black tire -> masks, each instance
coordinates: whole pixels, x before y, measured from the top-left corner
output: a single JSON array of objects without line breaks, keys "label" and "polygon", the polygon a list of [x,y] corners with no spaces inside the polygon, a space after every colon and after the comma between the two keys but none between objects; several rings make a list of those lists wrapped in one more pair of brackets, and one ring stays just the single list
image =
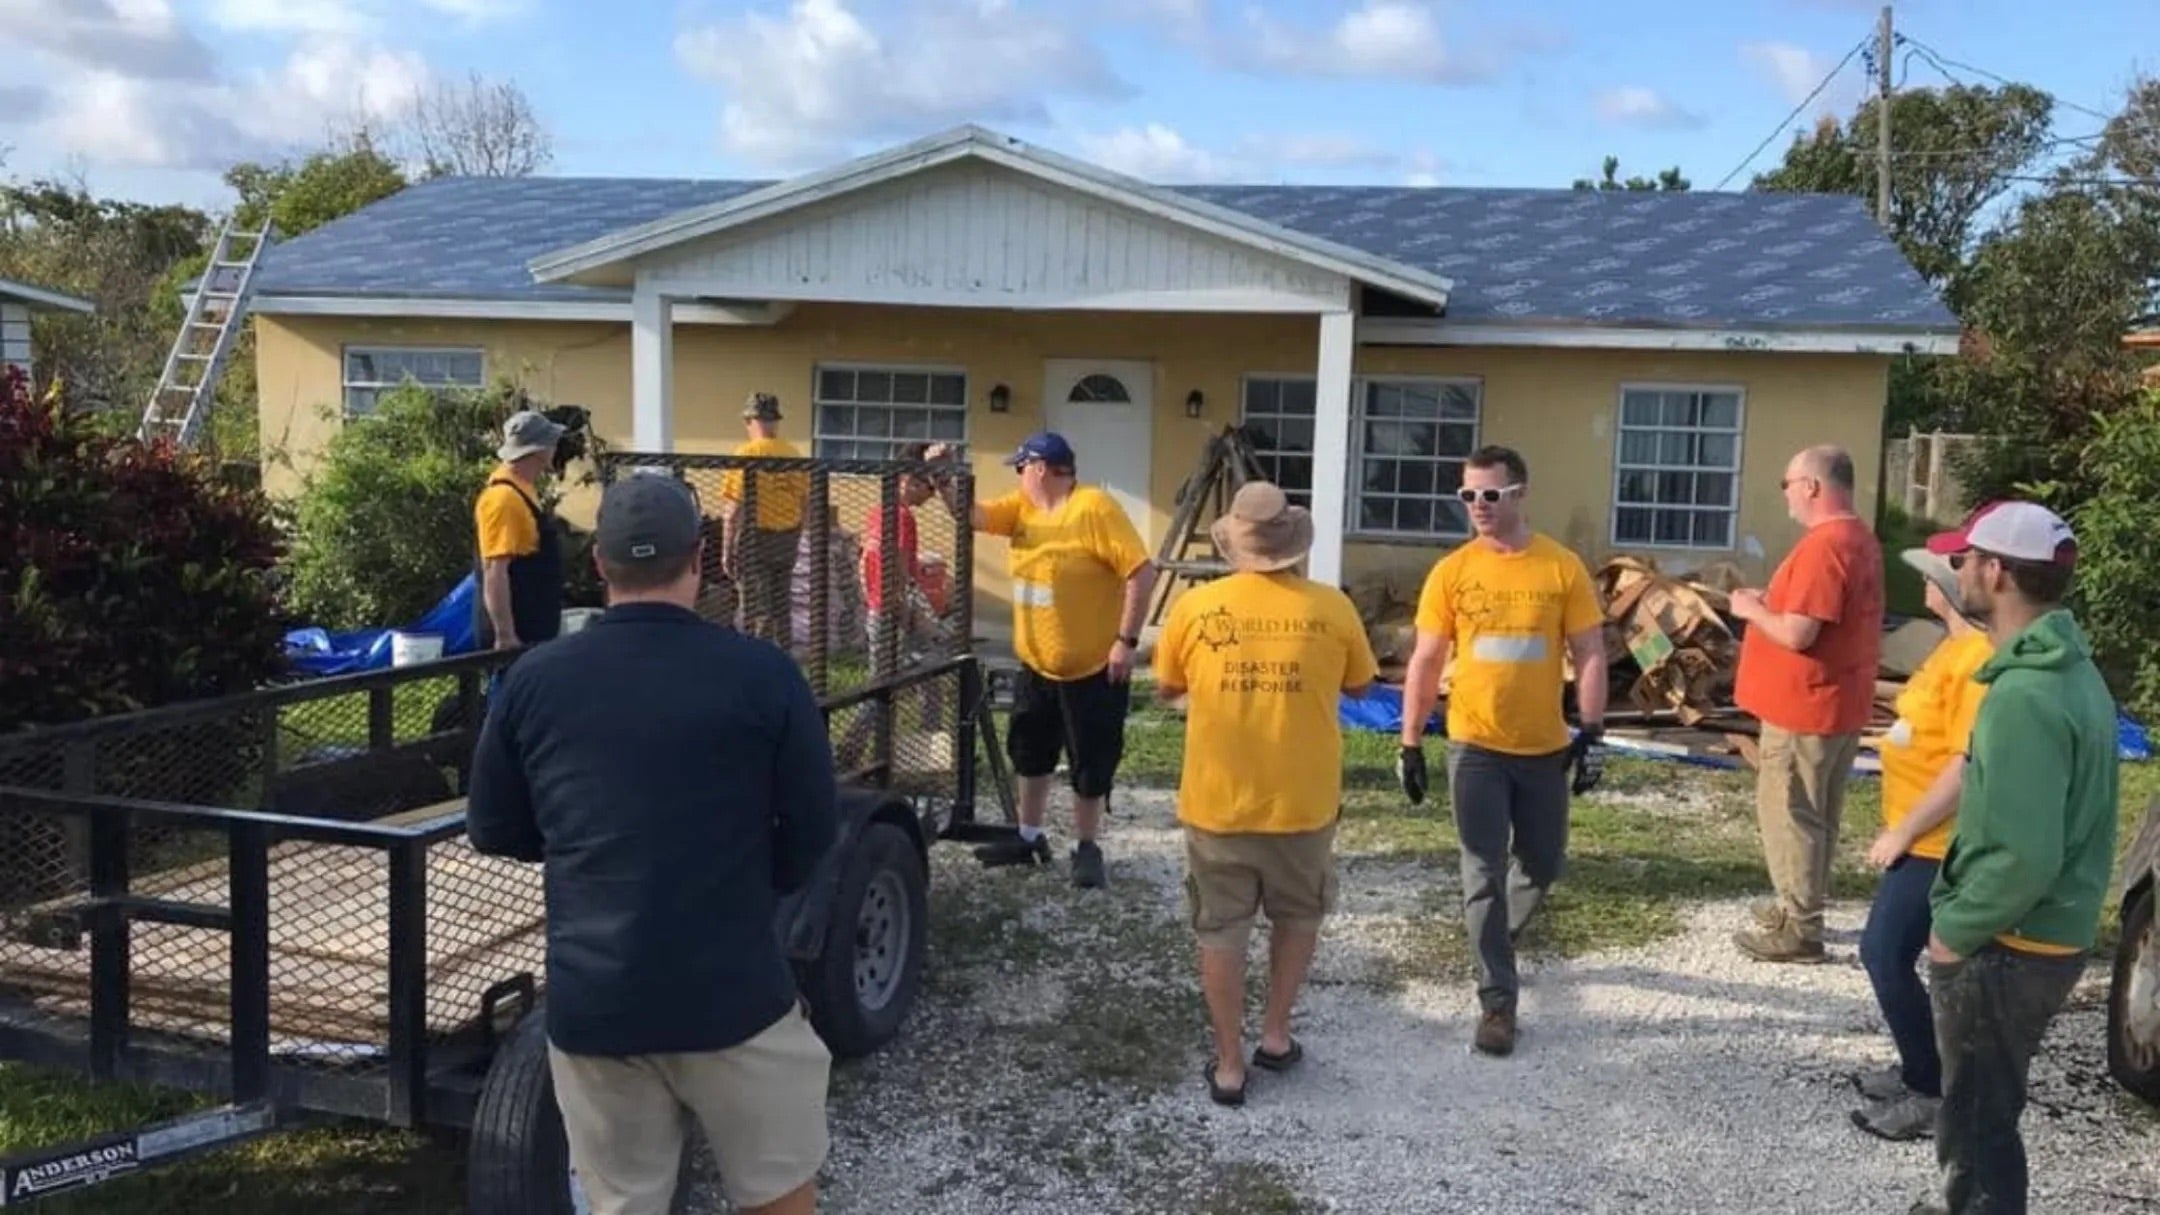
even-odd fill
[{"label": "black tire", "polygon": [[[2149,976],[2160,964],[2160,928],[2155,925],[2156,883],[2148,882],[2128,902],[2123,913],[2108,1001],[2108,1058],[2111,1075],[2127,1090],[2160,1106],[2160,1039],[2150,1032],[2141,1043],[2129,1024],[2133,980],[2142,965]],[[2147,1010],[2148,1027],[2154,1012]]]},{"label": "black tire", "polygon": [[[571,1197],[567,1140],[552,1086],[543,1014],[536,1012],[523,1018],[495,1054],[476,1106],[468,1152],[468,1215],[579,1215]],[[689,1212],[691,1154],[686,1140],[683,1168],[670,1210],[678,1215]]]},{"label": "black tire", "polygon": [[[871,822],[850,853],[835,895],[822,951],[808,971],[803,985],[813,1025],[833,1054],[840,1059],[860,1058],[875,1051],[898,1033],[920,990],[927,935],[927,875],[923,858],[904,829],[889,823]],[[867,972],[861,991],[858,987],[858,943],[882,940],[884,964]],[[898,935],[886,936],[888,922]]]}]

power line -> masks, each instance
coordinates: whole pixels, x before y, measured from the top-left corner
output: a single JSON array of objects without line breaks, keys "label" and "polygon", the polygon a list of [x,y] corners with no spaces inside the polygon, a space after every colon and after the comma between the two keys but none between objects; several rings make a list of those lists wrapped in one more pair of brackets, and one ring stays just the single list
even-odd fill
[{"label": "power line", "polygon": [[[1999,75],[1973,65],[1949,58],[1926,43],[1908,36],[1901,39],[1919,52],[1954,83],[1963,83],[1949,70],[1953,67],[1973,73],[2005,86],[2034,87]],[[2049,93],[2050,98],[2057,104],[2106,122],[2111,122],[2117,117]]]},{"label": "power line", "polygon": [[1754,161],[1823,91],[1840,72],[1871,42],[1871,38],[1856,42],[1843,58],[1817,84],[1811,92],[1732,170],[1721,179],[1713,189],[1720,190]]}]

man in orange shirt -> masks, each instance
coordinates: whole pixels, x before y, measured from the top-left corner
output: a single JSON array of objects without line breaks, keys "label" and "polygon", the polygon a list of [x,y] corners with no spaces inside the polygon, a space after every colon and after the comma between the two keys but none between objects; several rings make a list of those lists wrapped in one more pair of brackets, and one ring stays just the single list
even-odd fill
[{"label": "man in orange shirt", "polygon": [[1884,613],[1882,552],[1876,536],[1854,511],[1854,462],[1841,447],[1826,445],[1803,450],[1790,459],[1781,483],[1788,512],[1806,531],[1763,590],[1735,590],[1731,612],[1746,625],[1736,681],[1736,701],[1761,721],[1757,793],[1758,822],[1776,902],[1757,909],[1755,924],[1734,934],[1738,949],[1762,962],[1823,962],[1822,930],[1846,783],[1872,705]]},{"label": "man in orange shirt", "polygon": [[[1422,803],[1428,786],[1421,736],[1451,652],[1457,661],[1446,717],[1448,776],[1458,834],[1466,929],[1478,956],[1480,1014],[1472,1045],[1486,1055],[1507,1056],[1516,1046],[1518,981],[1514,944],[1564,867],[1571,794],[1583,795],[1599,782],[1603,769],[1602,734],[1608,687],[1602,613],[1587,569],[1575,553],[1531,528],[1521,505],[1529,489],[1526,462],[1512,449],[1491,445],[1469,455],[1458,494],[1475,536],[1435,565],[1422,588],[1416,616],[1417,643],[1405,678],[1398,775],[1412,805]],[[1574,662],[1580,727],[1571,738],[1563,712],[1564,656]]]}]

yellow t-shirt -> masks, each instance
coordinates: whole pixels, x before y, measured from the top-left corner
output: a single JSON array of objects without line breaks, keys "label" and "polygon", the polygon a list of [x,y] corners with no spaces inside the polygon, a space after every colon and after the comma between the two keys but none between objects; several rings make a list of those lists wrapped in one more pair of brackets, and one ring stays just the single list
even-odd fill
[{"label": "yellow t-shirt", "polygon": [[[758,472],[756,476],[757,515],[755,525],[759,530],[782,531],[800,528],[809,490],[809,475],[805,472]],[[749,440],[733,452],[735,456],[794,459],[801,458],[801,451],[787,440],[773,437]],[[720,493],[724,501],[739,504],[744,498],[743,470],[730,469],[723,472]]]},{"label": "yellow t-shirt", "polygon": [[1475,538],[1436,563],[1422,588],[1415,622],[1419,633],[1441,633],[1451,641],[1454,671],[1446,718],[1449,740],[1509,754],[1544,755],[1564,749],[1570,740],[1561,705],[1567,637],[1600,626],[1603,618],[1588,571],[1575,553],[1545,536],[1536,534],[1521,552],[1505,552]]},{"label": "yellow t-shirt", "polygon": [[478,551],[483,560],[519,557],[537,552],[540,546],[539,525],[527,500],[537,500],[537,490],[505,464],[491,474],[488,484],[477,497],[474,510]]},{"label": "yellow t-shirt", "polygon": [[1150,559],[1135,528],[1114,499],[1098,488],[1080,485],[1055,510],[1041,511],[1018,490],[982,504],[985,533],[1009,537],[1014,609],[1015,655],[1032,670],[1058,680],[1082,679],[1104,669],[1117,634],[1126,581]]},{"label": "yellow t-shirt", "polygon": [[[1947,765],[1958,761],[1966,747],[1987,687],[1972,677],[1993,653],[1993,643],[1983,631],[1977,630],[1943,640],[1912,675],[1896,699],[1896,712],[1909,730],[1908,742],[1885,741],[1881,747],[1882,810],[1885,828],[1903,821]],[[1917,856],[1941,861],[1945,856],[1954,825],[1953,816],[1916,841],[1911,850]]]},{"label": "yellow t-shirt", "polygon": [[1205,831],[1228,833],[1294,833],[1322,829],[1339,815],[1342,777],[1338,694],[1373,682],[1377,666],[1362,623],[1350,600],[1341,591],[1287,572],[1233,574],[1190,590],[1172,604],[1153,656],[1157,679],[1166,687],[1184,688],[1189,695],[1179,807],[1180,820]]}]

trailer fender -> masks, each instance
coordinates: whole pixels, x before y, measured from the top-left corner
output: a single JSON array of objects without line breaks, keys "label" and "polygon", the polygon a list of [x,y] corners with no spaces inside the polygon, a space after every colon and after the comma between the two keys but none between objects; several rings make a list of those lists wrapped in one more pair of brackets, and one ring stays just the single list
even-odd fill
[{"label": "trailer fender", "polygon": [[889,823],[904,831],[927,866],[928,843],[921,824],[908,803],[881,790],[842,785],[838,801],[840,827],[836,842],[820,863],[807,884],[780,902],[777,927],[786,956],[800,965],[816,960],[823,950],[830,913],[851,855],[872,823]]},{"label": "trailer fender", "polygon": [[2142,824],[2126,853],[2118,893],[2119,902],[2127,903],[2143,883],[2151,880],[2160,869],[2160,796],[2148,802]]}]

